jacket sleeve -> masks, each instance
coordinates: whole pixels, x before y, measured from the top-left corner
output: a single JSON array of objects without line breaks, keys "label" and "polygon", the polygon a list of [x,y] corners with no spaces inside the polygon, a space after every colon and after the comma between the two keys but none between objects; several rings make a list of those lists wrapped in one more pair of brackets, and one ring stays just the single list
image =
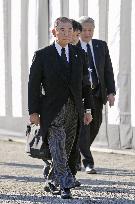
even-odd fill
[{"label": "jacket sleeve", "polygon": [[88,60],[87,53],[84,53],[86,52],[82,50],[83,64],[83,78],[82,93],[82,97],[84,100],[84,109],[93,109],[94,107],[93,97],[92,94],[91,85],[89,79],[89,74],[88,69],[89,65],[88,64]]},{"label": "jacket sleeve", "polygon": [[115,84],[113,70],[111,59],[109,54],[109,50],[106,42],[104,42],[105,52],[105,66],[104,73],[106,86],[107,90],[107,94],[113,93],[116,94],[115,88]]},{"label": "jacket sleeve", "polygon": [[36,113],[40,113],[40,99],[42,76],[42,72],[41,57],[39,53],[40,52],[35,52],[32,62],[32,64],[30,68],[29,80],[28,85],[28,108],[29,114]]}]

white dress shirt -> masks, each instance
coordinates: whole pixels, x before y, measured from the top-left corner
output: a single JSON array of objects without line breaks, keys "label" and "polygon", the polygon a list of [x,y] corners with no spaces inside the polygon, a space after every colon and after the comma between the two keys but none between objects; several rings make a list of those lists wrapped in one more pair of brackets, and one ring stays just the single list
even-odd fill
[{"label": "white dress shirt", "polygon": [[[61,56],[61,51],[62,47],[55,41],[55,46],[57,51],[60,56]],[[65,52],[68,63],[69,61],[69,49],[67,44],[65,48],[64,46],[65,50]]]},{"label": "white dress shirt", "polygon": [[[92,40],[91,40],[87,43],[85,42],[80,39],[82,50],[83,48],[86,53],[87,51],[87,44],[91,45],[90,46],[91,51],[92,55],[95,68],[97,76],[98,76],[97,68],[96,67],[95,58],[93,49]],[[89,70],[90,80],[92,82],[91,76],[90,72],[91,74],[91,70],[89,66]]]},{"label": "white dress shirt", "polygon": [[90,46],[91,51],[93,59],[94,65],[96,68],[95,59],[93,48],[92,41],[93,40],[89,41],[89,43],[84,42],[80,40],[82,49],[86,50],[84,51],[87,52],[87,44],[91,45]]}]

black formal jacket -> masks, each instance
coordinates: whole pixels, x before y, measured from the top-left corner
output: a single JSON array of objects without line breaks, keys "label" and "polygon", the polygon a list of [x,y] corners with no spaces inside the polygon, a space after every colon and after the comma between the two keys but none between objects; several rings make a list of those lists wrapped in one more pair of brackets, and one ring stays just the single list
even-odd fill
[{"label": "black formal jacket", "polygon": [[[82,98],[84,98],[84,109],[88,109],[93,107],[90,85],[88,78],[88,65],[85,61],[85,54],[79,49],[73,45],[69,45],[69,61],[70,61],[69,65],[65,64],[61,59],[56,49],[54,44],[51,45],[37,51],[36,50],[30,70],[29,80],[28,85],[28,106],[29,114],[36,113],[40,113],[40,123],[43,135],[46,135],[49,126],[53,120],[59,112],[62,107],[66,102],[68,98],[70,93],[73,97],[79,115],[80,121],[82,118]],[[70,67],[70,79],[67,75],[66,69]],[[45,95],[41,95],[41,84],[45,91]]]},{"label": "black formal jacket", "polygon": [[[103,104],[106,104],[107,100],[107,95],[111,93],[116,94],[115,88],[115,84],[113,70],[111,61],[109,53],[109,50],[106,42],[101,40],[93,39],[92,38],[92,42],[94,54],[96,67],[98,74],[99,81],[101,92],[101,93]],[[80,40],[77,45],[77,47],[81,48],[81,45]]]}]

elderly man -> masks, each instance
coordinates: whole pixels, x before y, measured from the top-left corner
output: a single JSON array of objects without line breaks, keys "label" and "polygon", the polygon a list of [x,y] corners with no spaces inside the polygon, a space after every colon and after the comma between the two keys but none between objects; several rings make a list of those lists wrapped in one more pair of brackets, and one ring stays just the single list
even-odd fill
[{"label": "elderly man", "polygon": [[[87,125],[91,122],[92,118],[90,111],[91,108],[90,89],[88,78],[88,72],[87,65],[83,59],[78,49],[68,43],[71,41],[73,29],[72,27],[72,23],[67,17],[61,17],[55,20],[54,27],[52,31],[55,38],[55,42],[51,45],[42,49],[37,51],[34,56],[30,71],[29,81],[28,88],[28,105],[30,117],[30,122],[40,126],[44,141],[48,141],[51,154],[53,162],[53,181],[57,183],[60,187],[61,191],[61,198],[65,199],[67,198],[71,198],[71,194],[70,189],[75,187],[75,181],[68,164],[68,160],[76,135],[78,126],[82,121],[82,114],[83,116],[83,122]],[[85,113],[83,113],[82,102],[82,98],[84,98],[84,103]],[[45,95],[41,95],[41,85],[45,91]]]},{"label": "elderly man", "polygon": [[81,154],[82,152],[83,160],[82,160],[87,174],[94,174],[97,172],[94,168],[94,161],[90,148],[95,138],[98,133],[100,126],[102,122],[102,114],[103,104],[106,104],[107,100],[109,103],[110,107],[114,105],[115,97],[115,84],[113,70],[111,61],[107,44],[105,41],[94,39],[92,39],[94,32],[95,24],[93,19],[89,17],[85,16],[83,16],[78,20],[80,24],[81,22],[82,27],[82,31],[80,35],[80,40],[77,46],[83,49],[88,54],[89,64],[89,74],[92,87],[92,91],[94,102],[95,109],[92,110],[92,113],[93,119],[89,126],[84,125],[81,130],[80,139],[80,145],[79,143]]}]

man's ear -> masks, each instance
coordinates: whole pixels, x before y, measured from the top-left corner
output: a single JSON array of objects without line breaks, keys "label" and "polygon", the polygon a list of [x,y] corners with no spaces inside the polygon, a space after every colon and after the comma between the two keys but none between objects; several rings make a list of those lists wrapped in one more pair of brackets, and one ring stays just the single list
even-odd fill
[{"label": "man's ear", "polygon": [[54,28],[53,27],[52,32],[53,36],[56,37],[56,32]]}]

